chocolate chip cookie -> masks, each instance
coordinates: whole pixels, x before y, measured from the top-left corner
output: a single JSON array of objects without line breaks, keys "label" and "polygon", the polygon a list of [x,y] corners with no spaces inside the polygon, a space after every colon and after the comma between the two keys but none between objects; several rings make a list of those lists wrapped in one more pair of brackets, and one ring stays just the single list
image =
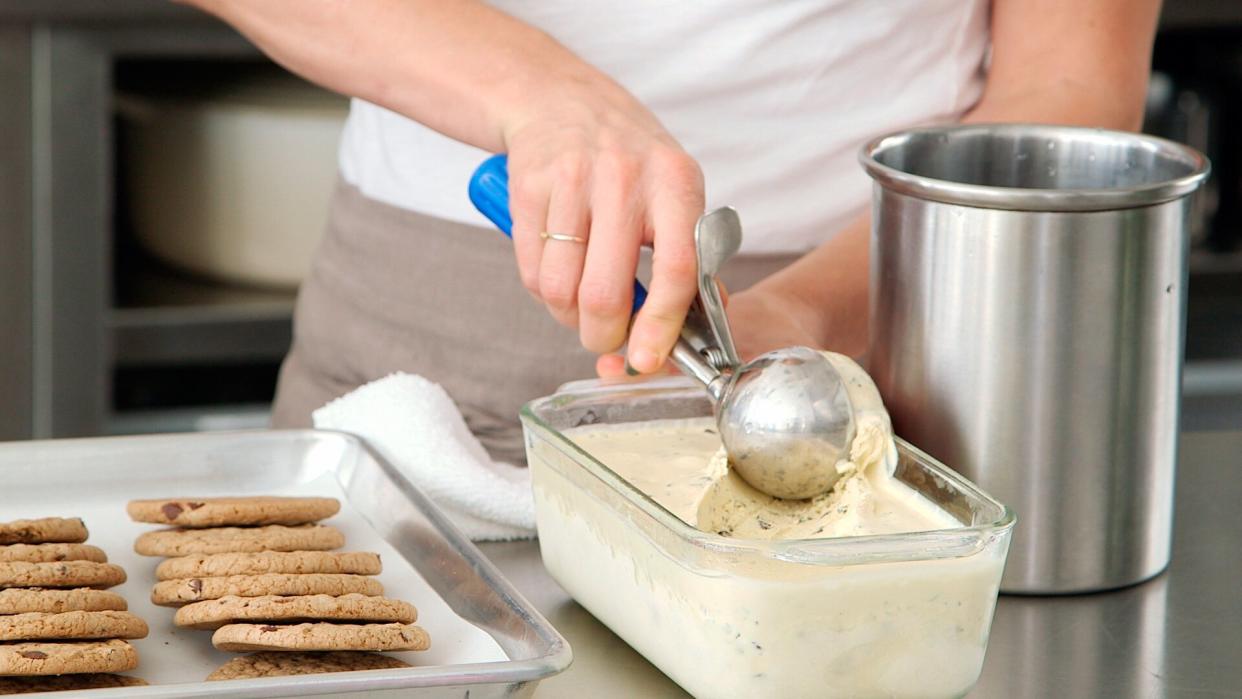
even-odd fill
[{"label": "chocolate chip cookie", "polygon": [[306,623],[293,625],[230,624],[216,630],[211,640],[216,649],[228,651],[273,650],[323,651],[336,650],[370,650],[383,651],[406,650],[426,650],[431,642],[425,630],[415,625],[394,623],[388,624],[356,624]]},{"label": "chocolate chip cookie", "polygon": [[116,593],[86,588],[66,589],[12,588],[0,590],[0,615],[8,615],[34,612],[55,613],[71,611],[124,611],[128,608],[125,599]]},{"label": "chocolate chip cookie", "polygon": [[83,560],[104,563],[108,560],[105,552],[98,547],[86,544],[74,543],[45,543],[43,544],[16,544],[0,546],[0,562],[18,561],[23,562],[54,562],[76,560]]},{"label": "chocolate chip cookie", "polygon": [[88,561],[40,562],[36,563],[18,561],[0,562],[0,588],[41,587],[89,587],[106,588],[121,584],[127,579],[123,568],[113,564]]},{"label": "chocolate chip cookie", "polygon": [[337,651],[333,652],[260,652],[232,659],[208,676],[209,681],[285,676],[366,670],[391,669],[409,667],[408,663],[393,657],[370,652]]},{"label": "chocolate chip cookie", "polygon": [[50,517],[37,519],[23,519],[0,523],[0,545],[50,543],[54,542],[71,543],[82,543],[88,538],[88,532],[81,518],[66,518]]},{"label": "chocolate chip cookie", "polygon": [[136,540],[134,549],[138,554],[150,556],[184,556],[192,554],[210,554],[236,552],[323,550],[337,549],[344,545],[344,535],[332,526],[307,524],[295,526],[272,525],[250,528],[227,527],[200,529],[169,529],[144,533]]},{"label": "chocolate chip cookie", "polygon": [[156,577],[160,580],[167,580],[196,577],[216,577],[236,575],[254,575],[274,573],[299,574],[318,573],[376,575],[381,572],[382,567],[379,555],[371,552],[342,552],[308,551],[280,552],[270,551],[254,553],[199,554],[169,559],[161,563],[156,570]]},{"label": "chocolate chip cookie", "polygon": [[193,602],[217,599],[227,596],[256,597],[271,595],[282,596],[310,595],[323,594],[336,596],[354,593],[373,596],[383,594],[383,585],[375,578],[363,576],[330,574],[267,574],[263,575],[193,578],[158,582],[152,590],[151,601],[155,604],[163,606],[180,606]]},{"label": "chocolate chip cookie", "polygon": [[0,642],[9,641],[57,640],[72,639],[108,639],[112,638],[129,639],[144,638],[148,633],[147,624],[140,618],[126,611],[70,611],[58,613],[34,612],[0,616]]},{"label": "chocolate chip cookie", "polygon": [[412,623],[418,618],[414,606],[404,601],[360,594],[349,594],[337,596],[318,594],[302,596],[269,596],[251,597],[227,596],[217,599],[194,603],[180,608],[175,615],[175,625],[192,628],[212,630],[231,623],[246,622],[287,623],[315,621],[384,622]]},{"label": "chocolate chip cookie", "polygon": [[20,694],[44,692],[75,691],[121,687],[147,686],[147,682],[141,678],[123,675],[100,673],[85,673],[54,676],[14,677],[0,677],[0,695],[9,694]]},{"label": "chocolate chip cookie", "polygon": [[339,511],[340,505],[336,498],[256,496],[252,497],[237,497],[135,500],[128,503],[127,512],[133,521],[189,527],[249,526],[278,524],[293,525],[315,522],[333,515]]},{"label": "chocolate chip cookie", "polygon": [[32,642],[0,644],[0,676],[17,675],[59,675],[63,674],[124,672],[136,667],[138,660],[137,653],[133,646],[126,641],[114,640],[65,643]]}]

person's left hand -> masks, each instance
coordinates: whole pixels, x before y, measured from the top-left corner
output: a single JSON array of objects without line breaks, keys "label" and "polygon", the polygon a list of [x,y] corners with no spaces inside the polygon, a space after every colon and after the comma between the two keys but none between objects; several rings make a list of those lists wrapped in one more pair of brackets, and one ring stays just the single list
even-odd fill
[{"label": "person's left hand", "polygon": [[[796,302],[761,287],[756,287],[726,297],[726,310],[737,349],[742,360],[747,361],[762,353],[775,349],[793,346],[805,346],[814,347],[818,344],[810,332],[804,329],[798,317]],[[596,369],[600,377],[616,377],[626,375],[625,361],[621,355],[609,354],[598,357]],[[666,369],[670,372],[676,372],[676,368],[670,364]]]}]

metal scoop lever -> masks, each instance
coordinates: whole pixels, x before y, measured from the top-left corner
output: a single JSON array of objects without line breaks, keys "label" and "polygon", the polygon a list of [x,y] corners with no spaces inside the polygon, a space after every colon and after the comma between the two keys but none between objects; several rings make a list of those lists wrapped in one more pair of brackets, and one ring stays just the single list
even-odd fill
[{"label": "metal scoop lever", "polygon": [[718,369],[735,369],[741,362],[733,340],[717,278],[725,263],[740,249],[742,234],[740,219],[736,211],[730,207],[723,207],[704,214],[698,221],[695,232],[696,251],[698,266],[698,297],[715,351],[708,349],[706,355],[711,363]]}]

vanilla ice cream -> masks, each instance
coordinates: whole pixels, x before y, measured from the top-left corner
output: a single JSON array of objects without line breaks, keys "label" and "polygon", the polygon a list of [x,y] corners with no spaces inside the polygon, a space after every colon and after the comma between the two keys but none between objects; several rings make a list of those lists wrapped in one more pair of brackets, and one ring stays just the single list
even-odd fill
[{"label": "vanilla ice cream", "polygon": [[686,523],[722,536],[752,539],[805,539],[921,531],[962,526],[956,519],[892,477],[898,458],[891,425],[874,384],[858,364],[840,354],[825,353],[845,381],[855,413],[856,431],[848,458],[836,466],[843,475],[831,491],[808,500],[781,500],[757,491],[731,469],[711,418],[579,427],[565,432],[572,441]]},{"label": "vanilla ice cream", "polygon": [[[740,539],[806,539],[922,531],[958,527],[962,523],[892,477],[888,459],[873,461],[851,471],[841,478],[830,492],[808,500],[781,500],[759,492],[729,468],[711,417],[681,420],[634,423],[567,430],[567,437],[684,522],[707,532]],[[893,446],[892,463],[897,459]]]},{"label": "vanilla ice cream", "polygon": [[[848,459],[838,464],[843,476],[831,492],[809,500],[784,502],[758,492],[729,470],[704,399],[698,418],[682,414],[698,389],[625,395],[599,388],[599,394],[559,395],[531,404],[524,415],[542,555],[549,572],[583,606],[688,691],[699,697],[947,697],[964,695],[978,678],[1012,523],[1010,512],[917,451],[899,451],[877,393],[868,376],[847,358],[833,356],[849,386],[859,428]],[[567,417],[577,400],[592,407],[578,408],[560,433],[535,420]],[[648,407],[637,411],[624,401],[641,402]],[[665,419],[633,419],[645,412]]]}]

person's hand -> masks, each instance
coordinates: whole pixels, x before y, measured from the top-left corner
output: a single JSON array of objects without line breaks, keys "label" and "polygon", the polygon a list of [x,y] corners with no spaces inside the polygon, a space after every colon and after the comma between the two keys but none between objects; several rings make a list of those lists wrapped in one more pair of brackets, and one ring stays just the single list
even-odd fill
[{"label": "person's hand", "polygon": [[[757,287],[728,296],[726,310],[735,344],[742,361],[747,361],[770,350],[793,346],[817,347],[818,343],[811,333],[806,330],[804,314],[810,311],[798,303],[772,291]],[[619,355],[610,354],[599,357],[596,364],[597,373],[602,377],[618,377],[626,374],[625,359]],[[669,371],[676,371],[670,364]]]},{"label": "person's hand", "polygon": [[[504,139],[507,148],[514,247],[523,284],[561,323],[578,329],[583,347],[598,353],[613,352],[626,343],[639,250],[644,245],[654,248],[652,276],[647,299],[629,329],[627,350],[630,366],[644,374],[661,369],[678,335],[696,291],[696,260],[693,231],[704,206],[704,186],[700,168],[644,106],[613,82],[584,85],[568,85],[535,101],[537,105],[505,124]],[[545,237],[543,233],[574,237],[568,240]]]}]

